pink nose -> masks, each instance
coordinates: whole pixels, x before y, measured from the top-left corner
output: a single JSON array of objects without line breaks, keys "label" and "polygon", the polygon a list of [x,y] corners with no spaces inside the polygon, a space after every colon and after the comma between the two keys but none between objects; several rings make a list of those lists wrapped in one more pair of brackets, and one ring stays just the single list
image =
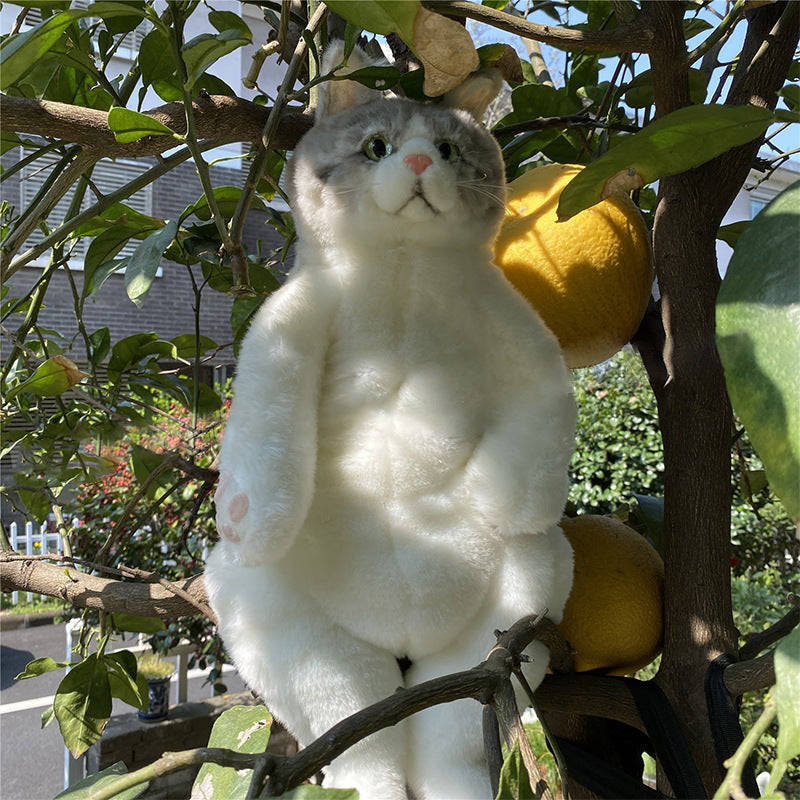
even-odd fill
[{"label": "pink nose", "polygon": [[429,166],[433,163],[432,159],[428,156],[423,154],[413,154],[405,157],[404,161],[415,174],[419,175]]}]

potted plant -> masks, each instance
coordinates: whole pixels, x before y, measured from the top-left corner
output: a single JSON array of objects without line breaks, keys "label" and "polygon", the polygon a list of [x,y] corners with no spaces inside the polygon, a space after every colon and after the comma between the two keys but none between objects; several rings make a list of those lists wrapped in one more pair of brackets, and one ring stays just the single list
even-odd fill
[{"label": "potted plant", "polygon": [[147,680],[148,688],[148,698],[149,702],[147,710],[138,710],[139,718],[148,721],[157,721],[167,717],[169,708],[169,690],[171,677],[175,669],[175,665],[171,662],[163,660],[159,654],[149,653],[138,657],[138,673]]}]

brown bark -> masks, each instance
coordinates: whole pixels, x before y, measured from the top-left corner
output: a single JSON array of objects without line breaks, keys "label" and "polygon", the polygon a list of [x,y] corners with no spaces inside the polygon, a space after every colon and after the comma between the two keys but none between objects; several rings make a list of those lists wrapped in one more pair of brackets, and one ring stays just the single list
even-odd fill
[{"label": "brown bark", "polygon": [[28,591],[59,598],[76,607],[141,616],[155,616],[170,618],[197,614],[208,604],[201,574],[174,583],[177,592],[159,583],[146,583],[139,581],[124,581],[101,577],[76,570],[72,568],[43,562],[38,560],[15,558],[11,561],[7,553],[0,560],[0,588],[3,592]]},{"label": "brown bark", "polygon": [[[175,140],[168,136],[152,136],[127,144],[117,142],[107,123],[107,112],[50,101],[2,95],[1,100],[0,130],[39,135],[76,143],[99,153],[104,157],[122,157],[135,158],[158,155],[176,146]],[[259,141],[271,109],[240,98],[214,95],[200,98],[193,103],[198,140],[213,139],[221,144],[240,141]],[[282,115],[273,142],[277,149],[292,149],[312,124],[312,117],[299,112],[287,112]],[[170,103],[145,112],[180,135],[187,131],[183,103]]]},{"label": "brown bark", "polygon": [[[732,619],[729,564],[731,483],[730,462],[732,419],[723,370],[715,345],[715,305],[719,283],[715,250],[715,232],[727,208],[744,181],[758,151],[759,141],[728,152],[699,169],[662,179],[652,236],[665,336],[664,355],[667,383],[654,381],[665,453],[665,647],[657,680],[667,694],[677,714],[707,789],[712,792],[721,779],[715,757],[711,729],[705,710],[703,682],[710,661],[722,652],[737,653],[737,635]],[[650,54],[658,115],[663,115],[689,103],[682,28],[683,4],[655,2],[646,6],[654,21],[658,44]],[[751,87],[746,94],[739,90],[731,100],[775,107],[776,91],[784,79],[797,40],[796,9],[788,11],[783,7],[762,9],[772,15],[785,14],[782,34],[770,40],[771,58],[739,62],[743,72],[753,71],[740,84]],[[760,8],[750,18],[749,42],[764,41],[765,29],[772,27]]]}]

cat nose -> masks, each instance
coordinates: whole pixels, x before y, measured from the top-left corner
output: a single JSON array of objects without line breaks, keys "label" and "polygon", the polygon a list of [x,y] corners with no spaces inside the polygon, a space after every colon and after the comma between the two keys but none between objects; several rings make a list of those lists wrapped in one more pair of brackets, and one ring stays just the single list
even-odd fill
[{"label": "cat nose", "polygon": [[429,156],[422,154],[412,154],[405,157],[404,161],[415,174],[420,175],[429,166],[434,162]]}]

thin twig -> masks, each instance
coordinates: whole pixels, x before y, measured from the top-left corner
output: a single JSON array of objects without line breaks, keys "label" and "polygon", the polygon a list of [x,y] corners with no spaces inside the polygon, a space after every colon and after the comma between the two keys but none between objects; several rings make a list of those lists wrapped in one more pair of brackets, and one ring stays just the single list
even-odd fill
[{"label": "thin twig", "polygon": [[[243,232],[245,221],[267,162],[269,151],[273,146],[273,139],[290,94],[304,61],[307,49],[305,38],[301,36],[261,134],[260,140],[246,180],[230,223],[231,237],[235,240],[240,240]],[[233,294],[253,294],[249,281],[249,273],[246,261],[240,262],[233,261],[232,265],[233,273]],[[325,19],[328,9],[322,2],[317,8],[306,26],[306,31],[313,36]]]},{"label": "thin twig", "polygon": [[633,20],[623,22],[616,28],[606,31],[580,30],[560,26],[542,25],[518,18],[490,7],[462,0],[423,0],[423,5],[433,11],[448,16],[466,17],[522,37],[573,50],[583,49],[597,51],[638,52],[647,53],[652,49],[654,42],[653,31],[644,15],[639,12]]}]

